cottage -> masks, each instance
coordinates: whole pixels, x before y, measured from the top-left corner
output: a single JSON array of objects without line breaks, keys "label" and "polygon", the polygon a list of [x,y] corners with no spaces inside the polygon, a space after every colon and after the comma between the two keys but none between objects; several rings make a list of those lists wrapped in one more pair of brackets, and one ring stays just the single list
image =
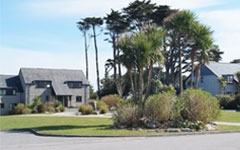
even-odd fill
[{"label": "cottage", "polygon": [[0,75],[0,94],[1,114],[7,114],[9,109],[15,107],[17,103],[32,104],[34,98],[38,96],[42,98],[42,102],[45,103],[52,100],[56,99],[60,101],[64,105],[62,106],[68,107],[72,106],[76,107],[85,102],[89,99],[89,88],[90,84],[85,77],[83,72],[80,70],[56,69],[29,68],[20,68],[19,75],[15,76],[7,75]]},{"label": "cottage", "polygon": [[[201,66],[200,71],[200,77],[198,83],[198,88],[202,88],[204,90],[210,92],[213,96],[221,94],[221,88],[220,83],[219,85],[218,79],[219,77],[223,77],[226,79],[227,83],[226,87],[223,88],[222,94],[237,94],[239,91],[239,82],[235,74],[236,74],[236,72],[240,71],[240,64],[228,63],[224,63],[210,62],[209,64],[205,64]],[[186,88],[190,88],[190,76],[192,75],[189,75],[189,76],[186,80],[185,84]],[[195,85],[196,81],[195,79],[196,77],[196,72],[194,72],[194,77],[193,82]]]}]

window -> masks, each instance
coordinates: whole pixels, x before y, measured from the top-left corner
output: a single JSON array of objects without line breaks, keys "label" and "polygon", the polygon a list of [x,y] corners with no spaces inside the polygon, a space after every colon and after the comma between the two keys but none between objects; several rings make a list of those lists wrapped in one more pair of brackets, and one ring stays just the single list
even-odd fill
[{"label": "window", "polygon": [[234,79],[233,75],[228,75],[227,78],[227,83],[232,84],[233,82],[233,77]]},{"label": "window", "polygon": [[51,83],[50,81],[36,81],[36,87],[39,88],[45,88],[50,87]]},{"label": "window", "polygon": [[16,90],[15,89],[1,88],[0,91],[0,95],[16,95]]},{"label": "window", "polygon": [[4,103],[0,103],[2,110],[4,107]]},{"label": "window", "polygon": [[17,105],[17,103],[12,103],[14,104],[9,104],[9,109],[14,109]]},{"label": "window", "polygon": [[76,98],[76,102],[82,102],[82,96],[77,96]]},{"label": "window", "polygon": [[82,86],[82,82],[78,81],[68,81],[67,83],[69,88],[81,88]]}]

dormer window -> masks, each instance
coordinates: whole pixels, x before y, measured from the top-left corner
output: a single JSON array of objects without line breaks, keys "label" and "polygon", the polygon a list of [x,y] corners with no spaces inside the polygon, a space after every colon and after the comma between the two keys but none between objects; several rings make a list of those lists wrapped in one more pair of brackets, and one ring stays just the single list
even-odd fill
[{"label": "dormer window", "polygon": [[51,81],[35,81],[36,87],[37,88],[49,88],[51,84]]},{"label": "dormer window", "polygon": [[80,81],[68,81],[67,83],[69,88],[81,88],[82,86],[82,82]]},{"label": "dormer window", "polygon": [[227,83],[232,84],[233,82],[234,76],[232,75],[228,75],[227,78]]},{"label": "dormer window", "polygon": [[226,79],[227,83],[228,84],[232,84],[234,79],[234,76],[232,75],[224,75],[222,76]]}]

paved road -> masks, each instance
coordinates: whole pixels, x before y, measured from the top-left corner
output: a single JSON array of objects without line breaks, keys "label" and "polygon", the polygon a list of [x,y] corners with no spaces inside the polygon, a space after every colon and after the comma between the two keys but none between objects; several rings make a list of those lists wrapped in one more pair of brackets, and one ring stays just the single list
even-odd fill
[{"label": "paved road", "polygon": [[240,133],[222,134],[203,135],[187,136],[165,137],[150,137],[128,138],[71,138],[49,137],[42,137],[36,136],[26,132],[14,132],[0,131],[0,150],[16,150],[14,149],[23,150],[80,150],[78,149],[87,150],[161,150],[222,150],[240,150]]}]

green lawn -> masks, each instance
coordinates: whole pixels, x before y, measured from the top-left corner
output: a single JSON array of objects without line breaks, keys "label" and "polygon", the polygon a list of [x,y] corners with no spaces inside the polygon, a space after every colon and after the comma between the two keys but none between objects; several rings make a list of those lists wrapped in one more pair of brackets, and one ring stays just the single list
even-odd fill
[{"label": "green lawn", "polygon": [[[154,134],[159,134],[159,132],[147,132],[146,130],[142,131],[134,131],[126,129],[115,129],[111,128],[113,121],[108,118],[95,118],[67,117],[39,116],[0,116],[0,130],[16,129],[31,128],[42,133],[54,134],[58,134],[81,135],[131,135]],[[222,111],[222,116],[217,121],[232,122],[240,122],[240,112],[230,112]],[[221,131],[226,130],[240,130],[240,126],[233,126],[219,125],[217,130]]]},{"label": "green lawn", "polygon": [[[114,129],[110,127],[113,123],[111,119],[105,118],[94,118],[66,117],[53,117],[45,116],[47,117],[31,116],[3,116],[1,117],[0,118],[0,129],[3,130],[9,129],[13,129],[32,128],[42,133],[55,134],[61,134],[82,135],[132,135],[149,134],[149,132],[145,131],[135,131],[124,129]],[[150,133],[153,134],[155,133]]]},{"label": "green lawn", "polygon": [[221,111],[221,115],[218,119],[217,121],[227,122],[231,122],[240,123],[240,112],[235,112],[225,111]]}]

